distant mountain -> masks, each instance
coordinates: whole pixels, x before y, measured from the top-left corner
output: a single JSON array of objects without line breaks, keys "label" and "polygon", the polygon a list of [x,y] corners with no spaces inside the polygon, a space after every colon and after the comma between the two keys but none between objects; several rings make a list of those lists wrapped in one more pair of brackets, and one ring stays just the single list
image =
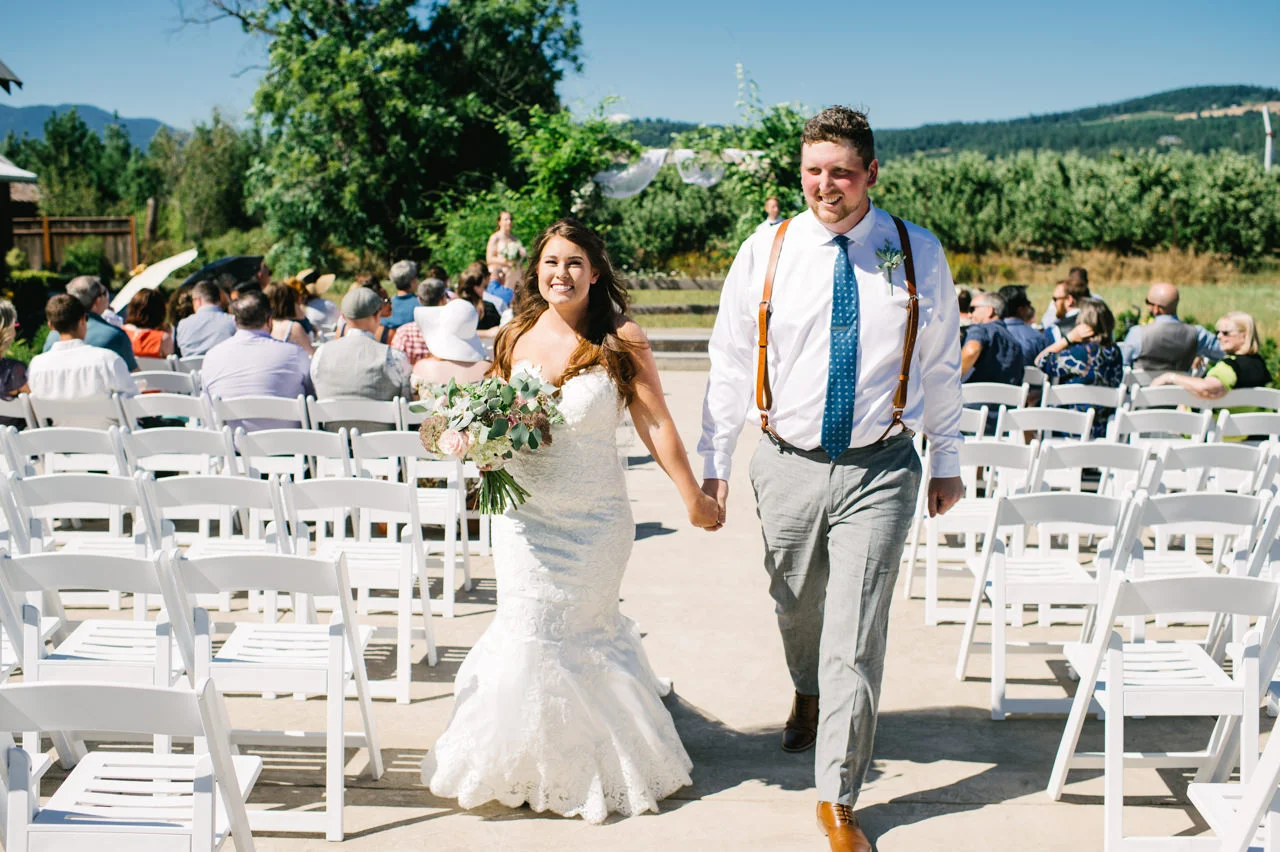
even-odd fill
[{"label": "distant mountain", "polygon": [[[1202,154],[1224,148],[1250,153],[1262,151],[1262,123],[1257,110],[1267,102],[1280,121],[1280,89],[1242,85],[1187,87],[1119,102],[1074,110],[1002,121],[931,124],[909,129],[876,130],[877,155],[883,160],[919,153],[942,154],[973,149],[993,156],[1027,149],[1076,150],[1087,155],[1099,155],[1115,150],[1180,148]],[[642,145],[660,147],[670,145],[672,135],[694,129],[697,124],[663,119],[632,119],[624,125],[633,138]]]},{"label": "distant mountain", "polygon": [[107,125],[117,123],[125,127],[133,145],[145,148],[158,130],[166,125],[157,120],[149,118],[117,118],[111,113],[90,105],[73,105],[13,107],[0,104],[0,139],[12,131],[19,137],[27,134],[34,138],[42,138],[44,122],[53,113],[63,114],[74,108],[89,128],[101,135]]}]

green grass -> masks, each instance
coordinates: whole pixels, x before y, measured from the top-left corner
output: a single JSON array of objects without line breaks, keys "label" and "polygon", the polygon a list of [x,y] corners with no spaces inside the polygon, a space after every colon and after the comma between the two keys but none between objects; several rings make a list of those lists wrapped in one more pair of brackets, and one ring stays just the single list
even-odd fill
[{"label": "green grass", "polygon": [[712,328],[715,320],[715,315],[675,314],[665,315],[634,315],[635,322],[643,328],[656,329],[679,328]]},{"label": "green grass", "polygon": [[720,290],[668,290],[634,289],[629,291],[633,303],[640,305],[671,305],[694,304],[718,304],[720,296]]}]

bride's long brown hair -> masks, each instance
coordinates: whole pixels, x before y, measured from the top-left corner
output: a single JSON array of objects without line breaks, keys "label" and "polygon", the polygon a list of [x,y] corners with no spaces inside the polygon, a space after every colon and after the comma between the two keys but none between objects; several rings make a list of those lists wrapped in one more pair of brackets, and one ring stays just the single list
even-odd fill
[{"label": "bride's long brown hair", "polygon": [[581,248],[586,254],[592,269],[599,275],[589,289],[586,326],[563,374],[562,382],[596,367],[602,367],[615,383],[624,401],[629,404],[634,396],[637,368],[630,351],[636,346],[620,337],[618,330],[626,319],[629,295],[614,271],[603,241],[597,233],[575,218],[567,217],[555,222],[537,237],[530,252],[529,274],[525,275],[515,296],[512,319],[501,330],[496,338],[493,374],[509,379],[512,366],[512,353],[519,338],[532,327],[549,306],[539,291],[538,273],[541,256],[550,239],[559,236]]}]

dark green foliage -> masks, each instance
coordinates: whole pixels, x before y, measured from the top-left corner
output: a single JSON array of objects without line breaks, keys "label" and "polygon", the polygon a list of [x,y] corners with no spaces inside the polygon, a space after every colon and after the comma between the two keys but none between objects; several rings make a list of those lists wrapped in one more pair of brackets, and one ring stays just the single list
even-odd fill
[{"label": "dark green foliage", "polygon": [[110,286],[114,275],[113,267],[106,255],[104,241],[101,237],[90,236],[69,244],[64,249],[60,271],[64,276],[71,277],[82,275],[95,275],[100,277],[105,285]]}]

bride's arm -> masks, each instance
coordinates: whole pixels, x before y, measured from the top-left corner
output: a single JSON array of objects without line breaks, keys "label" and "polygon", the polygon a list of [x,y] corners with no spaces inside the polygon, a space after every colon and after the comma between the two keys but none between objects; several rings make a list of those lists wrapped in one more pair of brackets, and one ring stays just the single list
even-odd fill
[{"label": "bride's arm", "polygon": [[654,459],[675,484],[688,511],[690,522],[696,526],[707,528],[714,527],[720,522],[718,505],[714,499],[703,493],[693,473],[686,450],[666,404],[656,362],[646,336],[634,321],[627,320],[618,330],[619,337],[632,344],[631,356],[637,368],[634,394],[629,410],[638,435]]}]

